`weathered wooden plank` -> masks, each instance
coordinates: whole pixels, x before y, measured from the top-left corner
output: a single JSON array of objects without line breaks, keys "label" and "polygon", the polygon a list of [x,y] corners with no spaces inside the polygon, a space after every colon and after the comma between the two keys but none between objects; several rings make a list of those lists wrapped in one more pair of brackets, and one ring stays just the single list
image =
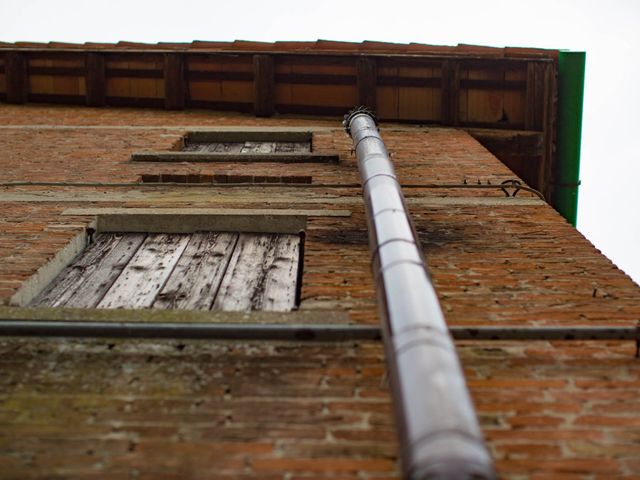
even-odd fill
[{"label": "weathered wooden plank", "polygon": [[312,151],[312,143],[310,142],[296,142],[298,143],[294,143],[294,152],[299,153],[308,153]]},{"label": "weathered wooden plank", "polygon": [[156,298],[152,308],[171,309],[209,310],[214,301],[238,238],[238,233],[207,233],[193,233],[187,246],[166,283]]},{"label": "weathered wooden plank", "polygon": [[290,142],[277,142],[275,146],[275,152],[278,153],[291,153],[296,151],[296,148],[297,144]]},{"label": "weathered wooden plank", "polygon": [[99,302],[143,242],[146,234],[104,234],[97,237],[95,243],[83,252],[81,256],[52,283],[50,292],[45,292],[33,303],[42,306],[80,308],[93,308]]},{"label": "weathered wooden plank", "polygon": [[146,234],[138,233],[133,234],[116,234],[120,239],[118,243],[114,247],[104,258],[101,263],[95,265],[90,274],[85,279],[84,283],[77,289],[76,294],[67,301],[64,305],[65,307],[82,308],[95,308],[99,301],[101,300],[146,238]]},{"label": "weathered wooden plank", "polygon": [[193,143],[189,144],[189,143],[185,145],[184,146],[182,150],[182,151],[195,152],[205,152],[209,151],[210,144]]},{"label": "weathered wooden plank", "polygon": [[208,151],[210,152],[219,153],[240,154],[245,143],[239,142],[235,142],[233,143],[223,143],[213,144],[209,147]]},{"label": "weathered wooden plank", "polygon": [[310,144],[309,142],[277,142],[275,150],[276,153],[302,153],[311,151]]},{"label": "weathered wooden plank", "polygon": [[212,309],[217,310],[245,311],[258,310],[287,311],[295,306],[295,299],[300,237],[296,235],[276,235],[242,234],[239,238]]},{"label": "weathered wooden plank", "polygon": [[275,67],[273,57],[269,55],[253,55],[253,79],[254,101],[254,114],[259,117],[267,117],[272,116],[275,112]]},{"label": "weathered wooden plank", "polygon": [[127,265],[100,302],[98,303],[97,308],[149,308],[155,300],[157,293],[161,290],[187,245],[189,240],[189,235],[181,234],[150,234]]},{"label": "weathered wooden plank", "polygon": [[365,106],[375,111],[377,105],[376,101],[377,75],[377,67],[375,58],[369,57],[359,57],[357,61],[357,77],[358,99],[358,104]]},{"label": "weathered wooden plank", "polygon": [[64,269],[30,304],[30,306],[39,306],[56,307],[65,305],[68,300],[72,297],[90,274],[101,265],[104,259],[119,242],[121,237],[114,234],[103,234],[96,237],[95,242],[87,248],[75,259],[73,263]]},{"label": "weathered wooden plank", "polygon": [[84,283],[76,290],[76,294],[67,301],[64,305],[65,307],[82,308],[94,308],[106,293],[136,252],[146,237],[145,233],[137,233],[135,234],[117,234],[120,240],[113,248],[85,279]]},{"label": "weathered wooden plank", "polygon": [[245,142],[240,151],[241,154],[267,154],[274,153],[276,148],[276,142]]},{"label": "weathered wooden plank", "polygon": [[85,58],[85,75],[86,97],[86,104],[89,106],[104,106],[106,103],[106,87],[105,64],[104,54],[99,53],[87,52]]},{"label": "weathered wooden plank", "polygon": [[28,83],[27,62],[25,57],[22,53],[14,52],[7,52],[5,56],[4,64],[6,89],[6,100],[8,103],[21,104],[27,102],[29,87]]},{"label": "weathered wooden plank", "polygon": [[256,295],[261,298],[262,291],[260,291],[261,279],[264,275],[264,258],[272,240],[273,236],[253,234],[240,235],[218,293],[217,297],[212,306],[213,310],[249,311],[254,310],[253,299]]},{"label": "weathered wooden plank", "polygon": [[185,147],[183,151],[214,153],[227,153],[240,154],[245,142],[204,142],[202,143],[188,143]]},{"label": "weathered wooden plank", "polygon": [[278,235],[277,244],[273,256],[273,260],[265,278],[261,309],[265,311],[287,311],[292,309],[296,303],[296,292],[298,277],[300,254],[300,245],[301,237],[298,235]]},{"label": "weathered wooden plank", "polygon": [[245,154],[250,153],[299,153],[310,152],[310,142],[294,142],[250,141],[248,142],[215,142],[189,143],[184,147],[183,151],[196,152],[225,153],[241,153]]},{"label": "weathered wooden plank", "polygon": [[180,110],[185,108],[185,90],[184,67],[184,56],[180,53],[168,53],[164,55],[164,85],[165,109]]}]

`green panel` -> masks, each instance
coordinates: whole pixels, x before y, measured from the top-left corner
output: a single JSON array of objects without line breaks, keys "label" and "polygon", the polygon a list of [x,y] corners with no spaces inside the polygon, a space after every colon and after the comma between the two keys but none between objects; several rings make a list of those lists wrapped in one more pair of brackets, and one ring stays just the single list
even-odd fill
[{"label": "green panel", "polygon": [[576,226],[577,216],[578,192],[580,163],[585,66],[586,52],[561,52],[559,54],[558,91],[558,124],[557,155],[553,199],[552,203],[556,208],[572,225]]}]

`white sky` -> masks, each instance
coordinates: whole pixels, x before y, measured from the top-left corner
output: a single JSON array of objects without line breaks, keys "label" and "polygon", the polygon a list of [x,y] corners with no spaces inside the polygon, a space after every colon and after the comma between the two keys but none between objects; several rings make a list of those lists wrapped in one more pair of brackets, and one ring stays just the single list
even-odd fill
[{"label": "white sky", "polygon": [[122,40],[146,42],[208,40],[232,41],[236,39],[265,41],[322,39],[352,41],[374,40],[405,43],[412,42],[447,45],[462,43],[481,45],[556,48],[587,52],[580,197],[578,229],[622,269],[640,284],[640,190],[635,184],[640,178],[640,151],[633,140],[640,135],[640,91],[637,87],[637,60],[640,47],[640,0],[545,0],[529,1],[478,0],[356,2],[329,0],[314,2],[279,0],[250,1],[140,0],[82,1],[0,0],[0,41],[20,41],[116,42]]}]

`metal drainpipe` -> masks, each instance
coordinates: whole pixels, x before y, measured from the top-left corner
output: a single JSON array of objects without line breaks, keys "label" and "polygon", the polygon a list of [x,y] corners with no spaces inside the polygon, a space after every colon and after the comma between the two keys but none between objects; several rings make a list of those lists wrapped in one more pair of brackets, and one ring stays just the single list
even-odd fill
[{"label": "metal drainpipe", "polygon": [[572,52],[560,51],[558,61],[558,107],[557,126],[558,132],[556,169],[554,173],[553,198],[553,205],[575,228],[577,221],[581,144],[583,103],[585,76],[585,64],[586,54],[582,52]]},{"label": "metal drainpipe", "polygon": [[376,279],[382,325],[401,449],[404,479],[495,479],[496,475],[480,429],[459,361],[434,289],[432,284],[391,162],[372,113],[361,107],[345,115],[344,126],[353,139],[363,188],[374,274]]}]

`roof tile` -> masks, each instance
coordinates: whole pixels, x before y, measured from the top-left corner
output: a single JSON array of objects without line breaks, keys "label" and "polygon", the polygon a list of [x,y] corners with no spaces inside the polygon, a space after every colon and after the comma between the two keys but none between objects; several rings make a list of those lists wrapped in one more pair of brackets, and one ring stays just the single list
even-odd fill
[{"label": "roof tile", "polygon": [[504,51],[502,48],[496,47],[481,46],[464,44],[459,44],[454,50],[455,53],[475,54],[476,55],[480,54],[484,56],[491,56],[500,57],[504,56]]},{"label": "roof tile", "polygon": [[320,39],[314,42],[313,49],[317,51],[347,51],[358,52],[360,43],[338,41],[325,40]]},{"label": "roof tile", "polygon": [[231,44],[228,42],[204,41],[198,40],[194,40],[190,45],[190,49],[203,49],[222,50],[227,48]]},{"label": "roof tile", "polygon": [[115,44],[89,42],[81,44],[53,41],[48,43],[30,42],[24,41],[12,43],[0,42],[0,47],[5,49],[10,48],[93,49],[178,50],[244,51],[267,52],[305,52],[311,51],[318,52],[369,53],[443,55],[472,55],[492,58],[509,57],[528,57],[557,58],[558,51],[545,49],[512,47],[503,48],[462,44],[455,46],[429,45],[420,43],[405,44],[365,40],[361,43],[327,40],[320,39],[314,42],[294,41],[278,41],[274,43],[242,40],[237,40],[233,42],[205,41],[196,40],[190,43],[168,42],[162,42],[155,44],[126,41],[121,41]]},{"label": "roof tile", "polygon": [[46,43],[37,42],[20,41],[13,44],[17,47],[30,48],[42,48],[47,47]]},{"label": "roof tile", "polygon": [[244,40],[237,40],[232,43],[228,45],[229,49],[237,50],[260,51],[268,51],[273,50],[274,44],[269,42],[246,41]]},{"label": "roof tile", "polygon": [[511,47],[504,47],[504,53],[505,57],[550,57],[557,58],[558,50],[541,49],[535,48]]}]

